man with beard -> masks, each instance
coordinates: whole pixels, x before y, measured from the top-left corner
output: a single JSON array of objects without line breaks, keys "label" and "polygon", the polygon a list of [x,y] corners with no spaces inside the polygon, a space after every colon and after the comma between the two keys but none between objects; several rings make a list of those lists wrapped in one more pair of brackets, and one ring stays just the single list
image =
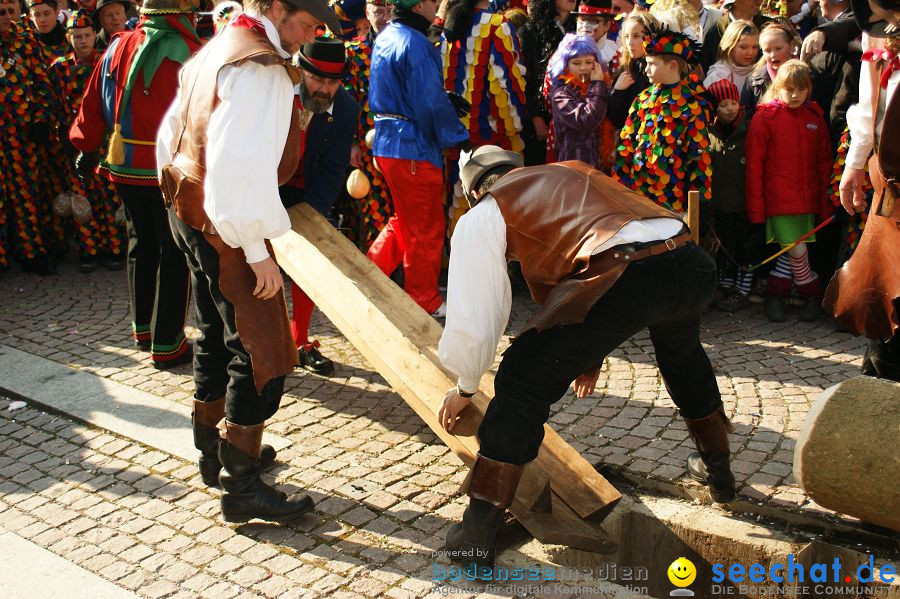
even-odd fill
[{"label": "man with beard", "polygon": [[297,354],[291,338],[281,273],[268,240],[282,235],[290,229],[290,220],[277,191],[296,171],[301,151],[301,120],[294,102],[294,87],[302,77],[289,58],[302,44],[314,41],[317,26],[324,21],[333,32],[341,27],[324,0],[244,0],[244,11],[231,20],[180,72],[181,90],[163,121],[156,146],[160,181],[170,207],[168,219],[177,243],[185,253],[191,270],[199,330],[194,361],[195,395],[193,421],[195,446],[201,451],[200,468],[204,483],[222,485],[221,510],[226,522],[244,522],[252,518],[276,521],[295,520],[312,509],[314,501],[307,495],[292,497],[262,481],[261,470],[274,459],[273,450],[261,444],[265,423],[279,409],[285,378],[296,364]]},{"label": "man with beard", "polygon": [[[295,100],[299,108],[313,114],[302,142],[303,156],[297,171],[288,183],[278,189],[285,208],[305,201],[327,218],[331,215],[333,206],[340,193],[350,159],[350,153],[356,126],[358,104],[340,84],[348,65],[343,42],[333,38],[317,37],[315,41],[307,44],[296,54],[296,62],[302,73]],[[334,363],[319,352],[319,341],[309,341],[308,330],[314,303],[295,282],[292,286],[292,304],[291,332],[298,354],[298,364],[315,375],[330,376],[334,374]]]}]

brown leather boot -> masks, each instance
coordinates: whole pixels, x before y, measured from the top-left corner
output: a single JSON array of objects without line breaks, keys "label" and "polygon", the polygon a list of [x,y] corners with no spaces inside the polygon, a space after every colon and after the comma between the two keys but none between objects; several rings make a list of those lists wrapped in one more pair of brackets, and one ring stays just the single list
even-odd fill
[{"label": "brown leather boot", "polygon": [[[195,399],[193,404],[192,425],[195,447],[200,450],[199,468],[202,480],[208,487],[219,487],[219,473],[222,467],[218,457],[218,446],[220,438],[220,432],[217,427],[218,423],[225,417],[225,397],[216,400],[203,402]],[[260,455],[260,468],[265,471],[274,464],[276,456],[276,450],[268,445],[262,445]]]},{"label": "brown leather boot", "polygon": [[280,522],[293,520],[312,510],[314,504],[310,496],[304,495],[289,498],[285,493],[274,488],[264,482],[260,477],[259,459],[264,424],[242,426],[225,421],[225,436],[219,444],[218,453],[223,469],[219,477],[224,492],[220,500],[223,517],[227,522],[245,522],[253,518]]},{"label": "brown leather boot", "polygon": [[490,580],[496,552],[496,539],[503,521],[505,511],[511,504],[524,468],[523,466],[492,460],[479,454],[464,485],[468,484],[469,505],[465,511],[462,522],[452,526],[448,533],[445,548],[451,560],[464,563],[467,569],[473,568],[480,580]]},{"label": "brown leather boot", "polygon": [[737,497],[734,478],[730,468],[730,453],[728,435],[734,429],[721,407],[708,416],[698,419],[683,418],[687,425],[688,431],[699,452],[688,456],[687,470],[691,477],[700,482],[708,485],[711,497],[716,503],[728,503]]}]

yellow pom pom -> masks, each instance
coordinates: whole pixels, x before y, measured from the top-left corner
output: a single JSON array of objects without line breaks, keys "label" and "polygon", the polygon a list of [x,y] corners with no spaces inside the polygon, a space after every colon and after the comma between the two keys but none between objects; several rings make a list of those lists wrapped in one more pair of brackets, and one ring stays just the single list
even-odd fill
[{"label": "yellow pom pom", "polygon": [[368,179],[364,173],[358,169],[354,169],[348,177],[346,186],[348,194],[355,199],[362,199],[369,193],[371,185]]}]

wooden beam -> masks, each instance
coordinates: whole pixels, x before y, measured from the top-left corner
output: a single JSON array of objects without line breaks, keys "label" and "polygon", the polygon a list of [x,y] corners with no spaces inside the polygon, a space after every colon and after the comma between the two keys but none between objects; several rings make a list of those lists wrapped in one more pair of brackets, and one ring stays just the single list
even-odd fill
[{"label": "wooden beam", "polygon": [[[445,392],[456,382],[441,364],[436,350],[443,329],[320,215],[305,203],[289,209],[293,230],[272,242],[278,262],[288,275],[299,284],[319,308],[439,437],[470,467],[478,450],[476,431],[493,391],[493,377],[485,377],[481,388],[451,434],[439,425],[436,414]],[[557,543],[566,538],[571,546],[592,550],[614,551],[615,547],[597,523],[611,511],[622,496],[593,467],[551,429],[545,426],[545,438],[537,459],[527,466],[523,479],[532,483],[520,485],[511,512],[540,541]],[[546,488],[540,480],[549,481],[550,494]]]}]

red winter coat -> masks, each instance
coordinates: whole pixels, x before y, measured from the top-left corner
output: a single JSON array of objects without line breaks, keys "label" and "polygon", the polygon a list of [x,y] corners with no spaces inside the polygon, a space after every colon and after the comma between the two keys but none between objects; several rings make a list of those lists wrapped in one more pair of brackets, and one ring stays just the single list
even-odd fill
[{"label": "red winter coat", "polygon": [[758,106],[750,124],[746,140],[746,197],[748,218],[753,223],[764,223],[768,216],[814,214],[823,219],[831,215],[832,210],[826,199],[826,192],[833,164],[829,136],[822,110],[815,102],[809,101],[793,110],[778,99]]}]

